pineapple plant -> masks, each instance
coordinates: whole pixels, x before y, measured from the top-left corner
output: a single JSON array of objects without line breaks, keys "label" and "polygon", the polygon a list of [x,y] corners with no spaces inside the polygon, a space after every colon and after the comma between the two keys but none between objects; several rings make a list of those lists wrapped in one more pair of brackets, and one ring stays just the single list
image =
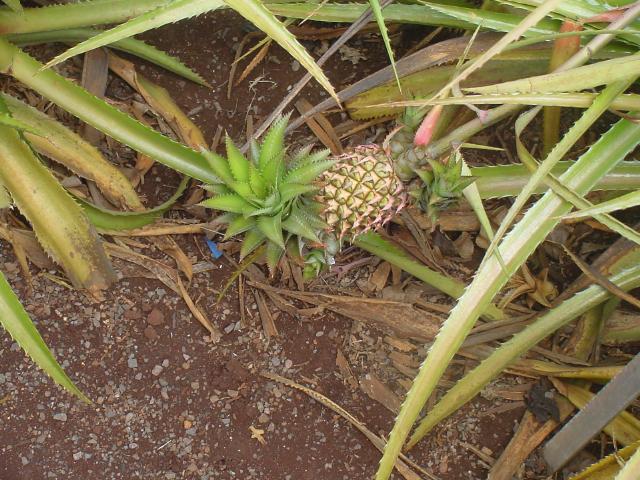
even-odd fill
[{"label": "pineapple plant", "polygon": [[214,195],[202,202],[203,206],[226,212],[221,220],[227,224],[224,239],[244,233],[240,256],[244,258],[264,244],[268,266],[273,272],[287,245],[290,241],[298,242],[300,250],[306,245],[310,247],[307,258],[308,266],[305,273],[319,272],[323,262],[330,263],[344,241],[351,241],[366,232],[380,228],[407,204],[408,194],[394,170],[391,158],[384,149],[376,145],[361,145],[340,156],[330,158],[328,150],[312,152],[309,145],[290,155],[283,143],[288,117],[283,117],[274,124],[261,145],[253,144],[247,159],[227,136],[226,143],[227,159],[212,152],[203,152],[219,181],[204,187]]}]

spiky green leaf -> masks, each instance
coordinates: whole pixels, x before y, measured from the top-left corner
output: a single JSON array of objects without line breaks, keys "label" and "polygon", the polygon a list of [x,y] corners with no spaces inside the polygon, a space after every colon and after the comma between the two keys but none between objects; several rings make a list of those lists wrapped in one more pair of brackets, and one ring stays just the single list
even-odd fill
[{"label": "spiky green leaf", "polygon": [[312,163],[306,163],[296,168],[289,171],[286,175],[284,181],[289,184],[308,184],[317,179],[318,176],[333,166],[337,161],[334,159],[328,159]]},{"label": "spiky green leaf", "polygon": [[222,0],[176,0],[166,5],[147,12],[123,24],[113,28],[73,47],[51,60],[46,66],[48,68],[76,55],[116,42],[140,33],[204,13],[219,8],[225,4]]},{"label": "spiky green leaf", "polygon": [[259,230],[272,242],[284,249],[284,241],[282,229],[282,220],[281,213],[273,216],[260,216],[256,218],[256,224]]},{"label": "spiky green leaf", "polygon": [[318,230],[312,226],[312,222],[307,214],[296,207],[294,207],[288,217],[282,223],[282,228],[286,231],[295,235],[297,235],[313,242],[320,243],[320,240],[317,233]]},{"label": "spiky green leaf", "polygon": [[279,190],[281,197],[281,202],[284,203],[297,197],[317,190],[317,186],[310,184],[305,185],[301,184],[286,183],[281,186]]},{"label": "spiky green leaf", "polygon": [[224,195],[219,195],[202,201],[199,205],[218,210],[239,214],[243,214],[247,211],[255,208],[239,195],[235,194],[228,194]]},{"label": "spiky green leaf", "polygon": [[243,239],[240,252],[240,258],[241,260],[248,256],[252,252],[264,242],[266,238],[265,234],[261,230],[257,229],[258,228],[249,230]]},{"label": "spiky green leaf", "polygon": [[223,183],[219,183],[217,184],[210,184],[202,185],[202,188],[207,191],[217,195],[222,195],[231,194],[234,192],[224,184]]},{"label": "spiky green leaf", "polygon": [[8,283],[4,276],[0,271],[0,323],[24,351],[38,366],[57,383],[71,393],[87,403],[91,402],[72,382],[58,363],[40,335],[32,321]]},{"label": "spiky green leaf", "polygon": [[2,0],[4,4],[5,4],[12,10],[16,12],[22,12],[23,10],[20,0]]},{"label": "spiky green leaf", "polygon": [[[109,45],[109,47],[138,57],[201,85],[211,87],[203,77],[176,58],[153,46],[134,38],[127,38]],[[100,34],[101,30],[86,28],[75,28],[62,30],[46,31],[7,35],[8,40],[21,47],[29,45],[58,42],[71,43],[81,42]]]},{"label": "spiky green leaf", "polygon": [[275,243],[268,241],[265,254],[269,270],[272,275],[276,272],[277,266],[285,251],[284,249]]},{"label": "spiky green leaf", "polygon": [[249,183],[253,192],[258,198],[263,199],[265,198],[268,192],[268,186],[264,180],[258,168],[251,164],[250,163],[249,176]]},{"label": "spiky green leaf", "polygon": [[205,158],[213,171],[218,178],[228,185],[234,181],[234,178],[228,163],[224,158],[214,152],[206,150],[202,150],[202,154]]},{"label": "spiky green leaf", "polygon": [[273,15],[260,0],[225,0],[226,3],[276,42],[302,65],[335,100],[339,100],[331,84],[322,70],[315,62],[311,56],[298,41],[294,35]]},{"label": "spiky green leaf", "polygon": [[255,227],[256,226],[255,219],[251,218],[247,218],[243,216],[237,216],[236,218],[230,221],[224,235],[224,240],[227,240],[232,237],[241,233],[243,233]]},{"label": "spiky green leaf", "polygon": [[226,144],[227,160],[232,174],[235,179],[240,182],[249,182],[250,164],[246,158],[235,145],[230,137],[227,135],[225,140]]},{"label": "spiky green leaf", "polygon": [[279,118],[271,127],[267,133],[261,146],[258,161],[258,165],[261,170],[264,170],[269,162],[276,158],[283,156],[285,148],[284,141],[286,129],[290,115],[286,115],[286,116]]}]

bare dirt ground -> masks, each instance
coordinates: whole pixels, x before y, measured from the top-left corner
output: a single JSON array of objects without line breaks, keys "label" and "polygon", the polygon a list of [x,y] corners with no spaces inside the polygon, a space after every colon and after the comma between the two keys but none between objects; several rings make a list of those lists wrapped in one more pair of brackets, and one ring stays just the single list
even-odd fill
[{"label": "bare dirt ground", "polygon": [[[380,454],[366,438],[336,414],[304,394],[258,375],[263,369],[302,383],[329,397],[365,423],[374,433],[388,433],[395,414],[365,394],[358,384],[373,375],[384,380],[398,399],[404,394],[411,372],[394,370],[390,356],[403,354],[385,333],[328,312],[289,314],[268,303],[280,335],[266,339],[253,289],[244,286],[242,317],[236,281],[218,305],[215,297],[234,270],[226,261],[212,259],[202,235],[188,235],[176,239],[191,261],[200,267],[188,289],[195,302],[224,334],[219,342],[212,342],[178,295],[156,280],[127,275],[127,265],[115,263],[125,275],[99,304],[44,275],[35,276],[34,292],[28,292],[10,247],[0,243],[0,265],[19,294],[48,344],[79,387],[95,402],[85,406],[59,389],[30,362],[6,334],[0,336],[0,480],[68,479],[292,479],[363,480],[373,477]],[[248,111],[257,118],[267,115],[304,71],[278,48],[226,99],[226,83],[235,45],[246,33],[241,19],[228,14],[202,17],[163,28],[146,36],[150,42],[177,55],[208,79],[215,89],[201,88],[146,64],[140,71],[167,88],[176,101],[211,140],[219,124],[241,141]],[[508,442],[524,408],[523,402],[479,398],[443,425],[410,454],[413,460],[442,480],[485,479],[487,469],[469,447],[497,456]],[[386,55],[379,41],[360,37],[328,64],[326,71],[338,89],[386,64]],[[174,190],[179,177],[156,165],[147,175],[143,189],[149,207],[160,202]],[[370,262],[334,284],[334,288],[354,289],[375,270],[375,262]],[[171,265],[171,261],[143,239],[136,250]],[[340,350],[354,375],[348,379],[335,363]],[[324,96],[315,85],[304,89],[303,96],[313,103]],[[119,80],[112,80],[107,93],[127,92]],[[527,468],[533,479],[540,466],[534,463]],[[425,351],[413,344],[411,354],[419,357]],[[312,52],[322,47],[322,42],[307,43]]]}]

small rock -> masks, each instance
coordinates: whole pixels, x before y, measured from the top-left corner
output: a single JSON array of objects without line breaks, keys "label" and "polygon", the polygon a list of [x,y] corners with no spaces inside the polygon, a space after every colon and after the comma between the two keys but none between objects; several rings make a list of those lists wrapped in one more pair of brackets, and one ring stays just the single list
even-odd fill
[{"label": "small rock", "polygon": [[183,425],[183,426],[186,430],[191,428],[193,426],[193,422],[187,419],[188,420],[184,420]]},{"label": "small rock", "polygon": [[77,461],[83,458],[83,453],[81,452],[77,452],[73,454],[73,458],[76,462]]},{"label": "small rock", "polygon": [[153,326],[147,326],[144,331],[144,335],[147,339],[152,341],[156,340],[159,336]]},{"label": "small rock", "polygon": [[155,308],[148,314],[147,319],[147,323],[154,326],[159,326],[163,324],[164,322],[164,314],[159,309]]},{"label": "small rock", "polygon": [[262,424],[269,422],[269,416],[263,413],[258,418],[258,422]]},{"label": "small rock", "polygon": [[129,310],[125,310],[124,315],[125,318],[131,320],[138,320],[142,318],[142,313],[140,312],[141,311],[128,309]]},{"label": "small rock", "polygon": [[157,376],[158,376],[162,373],[163,369],[164,368],[160,365],[155,365],[152,370],[152,375]]},{"label": "small rock", "polygon": [[53,415],[53,419],[58,421],[65,422],[67,421],[67,414],[65,413],[58,413]]},{"label": "small rock", "polygon": [[138,363],[136,358],[129,358],[128,361],[128,367],[132,369],[134,369],[138,367]]}]

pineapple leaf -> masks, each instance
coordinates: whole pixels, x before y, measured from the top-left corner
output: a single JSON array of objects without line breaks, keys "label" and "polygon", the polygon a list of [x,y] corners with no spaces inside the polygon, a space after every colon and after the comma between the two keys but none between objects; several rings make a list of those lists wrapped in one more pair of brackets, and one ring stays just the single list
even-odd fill
[{"label": "pineapple leaf", "polygon": [[306,214],[295,206],[294,208],[286,220],[282,224],[283,229],[293,234],[307,239],[313,242],[321,243],[316,231],[312,227]]},{"label": "pineapple leaf", "polygon": [[259,171],[254,165],[250,164],[249,173],[249,183],[254,194],[259,198],[264,199],[267,194],[267,185]]},{"label": "pineapple leaf", "polygon": [[312,148],[313,148],[313,144],[309,144],[302,147],[295,152],[292,156],[290,160],[289,164],[292,168],[297,166],[309,156]]},{"label": "pineapple leaf", "polygon": [[266,238],[263,232],[258,229],[249,230],[243,239],[241,248],[240,253],[240,260],[244,259],[247,256],[263,243]]},{"label": "pineapple leaf", "polygon": [[247,218],[243,216],[238,216],[231,220],[225,232],[223,240],[227,240],[232,237],[238,234],[243,233],[255,227],[257,222],[252,218]]},{"label": "pineapple leaf", "polygon": [[[303,156],[296,154],[295,161],[291,165],[289,171],[301,167],[311,164],[314,164],[327,159],[331,153],[329,149],[322,149],[307,155]],[[311,146],[308,147],[311,148]]]},{"label": "pineapple leaf", "polygon": [[5,187],[0,180],[0,210],[4,208],[9,208],[12,204],[12,200],[8,192]]},{"label": "pineapple leaf", "polygon": [[269,163],[283,155],[285,149],[284,142],[285,132],[288,122],[290,114],[289,114],[277,120],[269,130],[262,144],[258,159],[259,168],[264,171]]},{"label": "pineapple leaf", "polygon": [[248,201],[254,200],[256,198],[248,182],[234,181],[227,185],[230,188],[243,198]]},{"label": "pineapple leaf", "polygon": [[263,178],[267,184],[276,187],[281,183],[282,178],[285,168],[285,152],[283,150],[279,152],[265,164],[261,171]]},{"label": "pineapple leaf", "polygon": [[[377,480],[386,480],[411,428],[450,362],[482,312],[508,280],[559,222],[559,217],[567,213],[572,206],[552,191],[547,191],[526,213],[499,245],[500,253],[504,262],[499,262],[496,256],[486,256],[473,279],[441,328],[407,395],[386,446]],[[626,120],[620,120],[595,142],[562,177],[561,181],[581,196],[591,190],[598,180],[640,144],[640,126]]]},{"label": "pineapple leaf", "polygon": [[225,3],[235,10],[277,43],[300,63],[333,98],[338,102],[338,98],[331,84],[322,70],[310,55],[298,41],[296,37],[292,34],[288,30],[265,5],[262,1],[256,0],[225,0]]},{"label": "pineapple leaf", "polygon": [[22,12],[23,10],[20,0],[2,0],[4,4],[5,4],[12,10],[16,12]]},{"label": "pineapple leaf", "polygon": [[281,202],[284,203],[297,197],[313,191],[318,189],[315,185],[311,184],[300,184],[286,183],[281,186],[279,190],[281,197]]},{"label": "pineapple leaf", "polygon": [[269,240],[284,249],[284,241],[282,229],[282,216],[280,213],[273,216],[259,216],[256,220],[257,227]]},{"label": "pineapple leaf", "polygon": [[0,323],[24,351],[36,364],[40,368],[58,384],[88,404],[92,402],[77,388],[56,360],[39,333],[2,273],[0,271]]},{"label": "pineapple leaf", "polygon": [[[171,56],[165,52],[134,38],[128,38],[111,44],[110,48],[122,51],[146,60],[203,86],[211,87],[203,77],[183,63],[178,58]],[[7,35],[8,40],[20,47],[37,44],[57,42],[74,43],[86,40],[102,32],[101,30],[88,28],[70,28],[62,30],[40,31]]]},{"label": "pineapple leaf", "polygon": [[236,194],[227,194],[225,195],[219,195],[215,197],[204,200],[199,205],[209,208],[233,213],[242,214],[248,210],[252,210],[255,208],[243,198]]},{"label": "pineapple leaf", "polygon": [[226,139],[226,148],[228,164],[232,174],[235,179],[240,182],[249,182],[250,172],[250,163],[235,145],[230,137],[227,134]]},{"label": "pineapple leaf", "polygon": [[218,184],[210,184],[202,185],[202,188],[207,191],[217,195],[222,195],[233,194],[232,190],[228,188],[225,184],[220,183]]},{"label": "pineapple leaf", "polygon": [[227,185],[231,184],[234,180],[234,178],[227,162],[224,158],[214,152],[203,150],[201,152],[211,167],[215,175]]},{"label": "pineapple leaf", "polygon": [[400,79],[396,68],[396,64],[394,59],[394,55],[382,10],[382,8],[378,0],[369,0],[370,5],[380,31],[393,71],[399,91],[402,92]]},{"label": "pineapple leaf", "polygon": [[249,159],[253,164],[253,165],[258,166],[258,163],[260,155],[260,147],[257,142],[254,138],[251,138],[250,142]]},{"label": "pineapple leaf", "polygon": [[222,7],[225,3],[221,0],[177,0],[147,12],[129,21],[97,35],[67,50],[50,61],[46,66],[47,68],[60,63],[69,58],[155,28],[184,19],[192,17]]},{"label": "pineapple leaf", "polygon": [[327,170],[336,163],[336,160],[332,159],[325,160],[313,163],[306,163],[299,167],[289,171],[285,178],[285,182],[289,184],[295,183],[296,184],[308,184],[314,180],[321,174]]},{"label": "pineapple leaf", "polygon": [[277,266],[285,251],[282,247],[271,241],[268,241],[266,247],[266,254],[265,254],[268,267],[271,275],[275,274]]},{"label": "pineapple leaf", "polygon": [[321,207],[317,202],[313,202],[309,204],[304,206],[300,206],[296,205],[295,209],[297,209],[300,215],[303,215],[306,223],[312,228],[316,230],[324,230],[328,228],[328,225],[321,219],[320,215]]}]

